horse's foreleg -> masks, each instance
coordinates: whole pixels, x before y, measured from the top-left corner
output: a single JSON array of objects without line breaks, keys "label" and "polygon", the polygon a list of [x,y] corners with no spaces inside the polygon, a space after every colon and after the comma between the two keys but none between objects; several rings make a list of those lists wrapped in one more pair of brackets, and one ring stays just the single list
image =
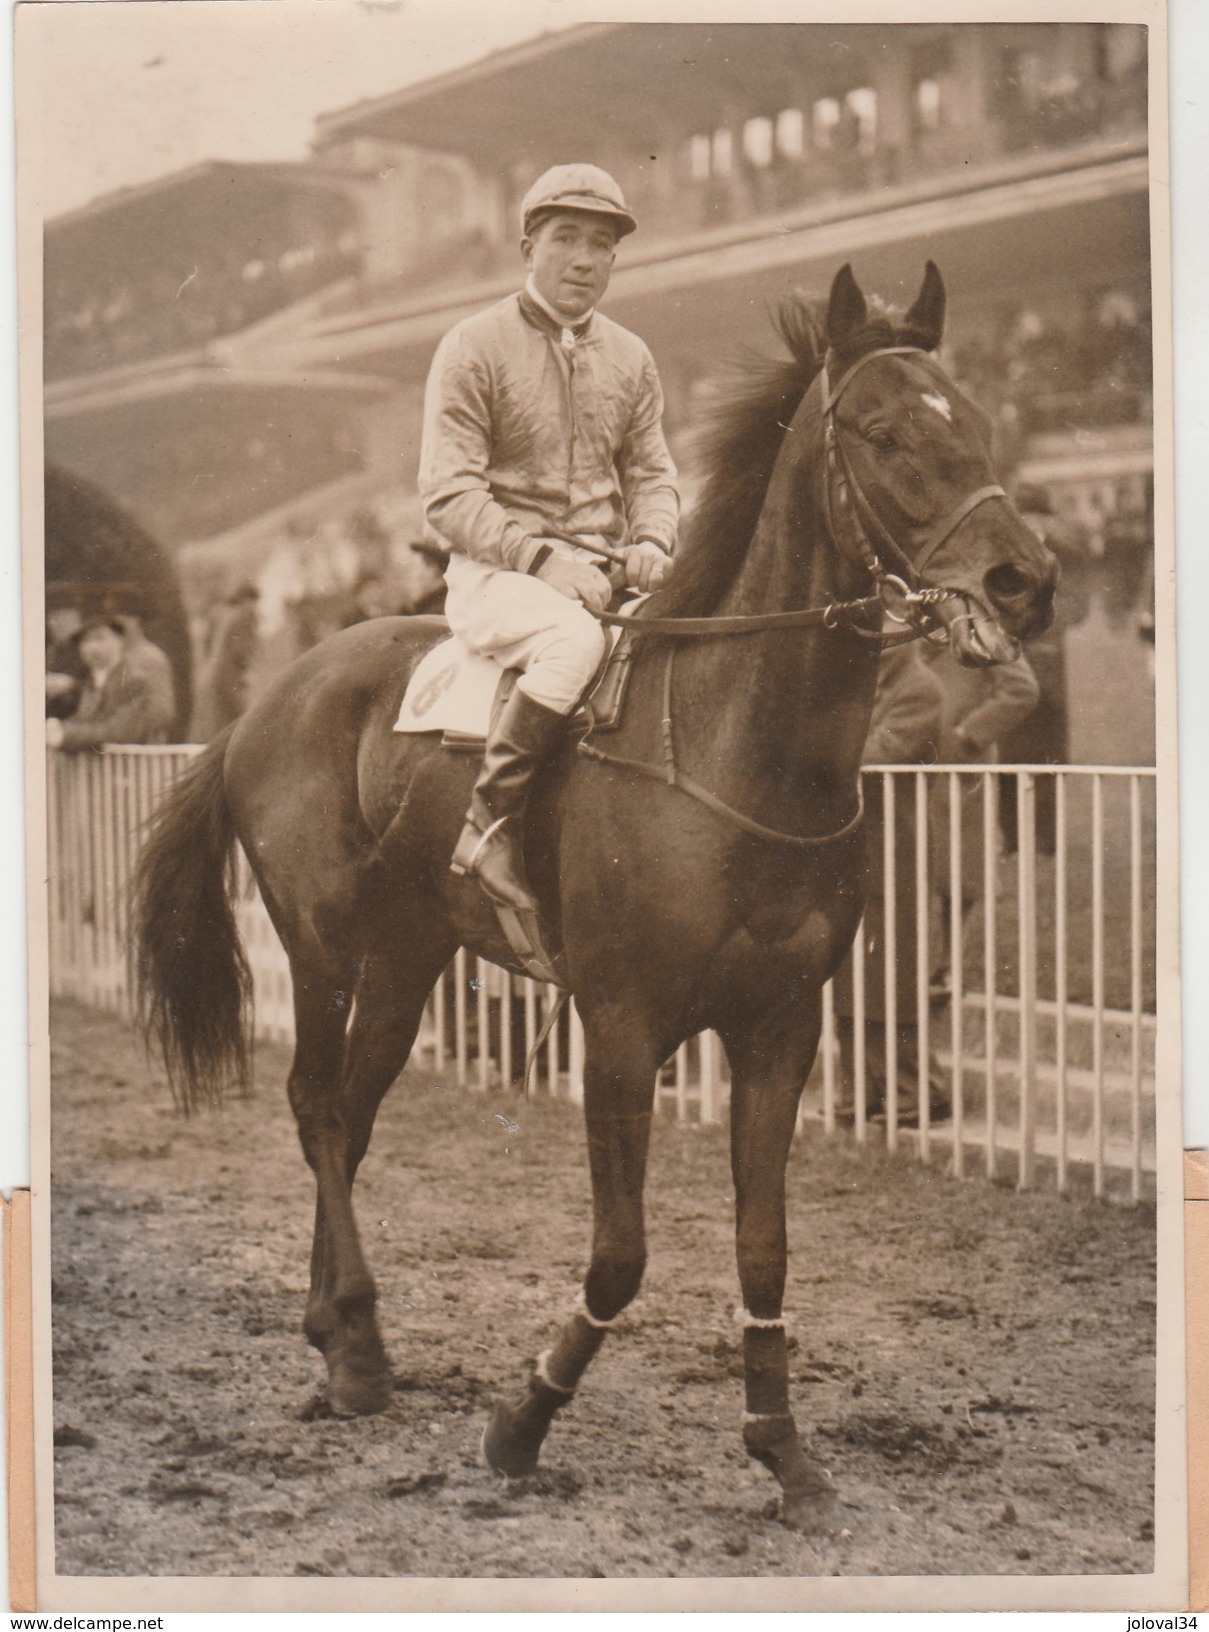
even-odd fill
[{"label": "horse's foreleg", "polygon": [[484,1436],[483,1449],[488,1463],[499,1472],[515,1478],[533,1471],[554,1414],[571,1400],[583,1375],[617,1317],[638,1292],[646,1262],[643,1210],[643,1192],[657,1069],[656,1051],[631,1034],[620,1047],[615,1035],[596,1041],[589,1027],[585,1057],[585,1114],[594,1202],[594,1226],[591,1259],[578,1309],[564,1326],[555,1344],[539,1357],[522,1396],[497,1406]]},{"label": "horse's foreleg", "polygon": [[732,1071],[732,1170],[736,1192],[737,1258],[743,1301],[745,1386],[744,1441],[748,1452],[775,1475],[783,1490],[783,1521],[805,1533],[831,1531],[836,1499],[827,1474],[804,1454],[790,1406],[788,1361],[783,1305],[787,1263],[785,1176],[801,1092],[814,1059],[820,1030],[819,999],[797,998],[747,1031],[726,1038]]}]

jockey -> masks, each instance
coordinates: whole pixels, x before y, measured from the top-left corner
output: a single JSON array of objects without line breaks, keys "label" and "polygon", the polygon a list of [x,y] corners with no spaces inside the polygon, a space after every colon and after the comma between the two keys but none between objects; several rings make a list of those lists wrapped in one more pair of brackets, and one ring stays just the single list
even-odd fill
[{"label": "jockey", "polygon": [[568,719],[602,662],[607,643],[596,616],[611,598],[607,563],[565,535],[621,553],[625,585],[646,591],[663,581],[674,545],[679,511],[674,468],[661,430],[662,392],[653,359],[643,341],[595,310],[610,281],[617,241],[637,227],[614,178],[591,164],[568,164],[552,167],[533,184],[522,203],[522,251],[529,276],[522,291],[455,325],[438,347],[426,385],[419,485],[428,524],[448,552],[446,613],[450,627],[473,649],[523,673],[493,727],[451,868],[455,873],[475,875],[497,906],[526,916],[536,941],[536,903],[522,867],[523,820],[533,776],[558,743]]}]

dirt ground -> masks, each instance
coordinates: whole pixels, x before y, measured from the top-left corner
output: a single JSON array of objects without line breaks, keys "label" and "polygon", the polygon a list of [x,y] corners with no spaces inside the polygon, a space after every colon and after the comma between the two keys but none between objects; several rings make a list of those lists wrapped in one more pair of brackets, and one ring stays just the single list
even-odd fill
[{"label": "dirt ground", "polygon": [[550,1434],[540,1476],[507,1488],[480,1464],[477,1445],[493,1394],[516,1383],[568,1311],[584,1270],[591,1211],[579,1112],[560,1103],[458,1092],[434,1077],[406,1076],[385,1103],[359,1189],[359,1217],[380,1289],[380,1318],[398,1375],[393,1407],[377,1419],[334,1421],[316,1403],[322,1364],[300,1336],[311,1222],[311,1186],[284,1099],[285,1051],[261,1048],[256,1096],[185,1124],[121,1021],[64,1005],[54,1022],[54,1306],[57,1568],[63,1574],[555,1577],[1069,1574],[1150,1571],[1153,1551],[1154,1296],[1153,1212],[991,1187],[808,1131],[790,1165],[790,1312],[795,1412],[842,1494],[847,1535],[820,1544],[782,1527],[772,1478],[744,1456],[730,1178],[723,1130],[657,1125],[647,1189],[651,1260],[643,1293]]}]

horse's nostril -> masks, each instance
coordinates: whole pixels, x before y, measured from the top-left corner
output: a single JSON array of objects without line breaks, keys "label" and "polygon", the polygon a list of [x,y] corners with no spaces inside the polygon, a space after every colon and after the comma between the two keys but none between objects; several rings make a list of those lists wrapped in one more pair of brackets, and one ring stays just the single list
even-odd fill
[{"label": "horse's nostril", "polygon": [[994,603],[1001,605],[1020,601],[1034,591],[1034,582],[1027,573],[1011,563],[1003,563],[987,571],[984,582],[988,593]]}]

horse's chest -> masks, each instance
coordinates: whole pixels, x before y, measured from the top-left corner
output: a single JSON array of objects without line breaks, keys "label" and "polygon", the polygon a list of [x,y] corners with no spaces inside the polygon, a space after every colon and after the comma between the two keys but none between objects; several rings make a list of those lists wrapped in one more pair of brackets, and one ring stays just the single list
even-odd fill
[{"label": "horse's chest", "polygon": [[754,947],[805,968],[828,963],[852,940],[861,902],[854,882],[838,875],[825,881],[813,878],[795,885],[786,881],[779,890],[756,890],[741,906],[738,916],[743,934]]}]

